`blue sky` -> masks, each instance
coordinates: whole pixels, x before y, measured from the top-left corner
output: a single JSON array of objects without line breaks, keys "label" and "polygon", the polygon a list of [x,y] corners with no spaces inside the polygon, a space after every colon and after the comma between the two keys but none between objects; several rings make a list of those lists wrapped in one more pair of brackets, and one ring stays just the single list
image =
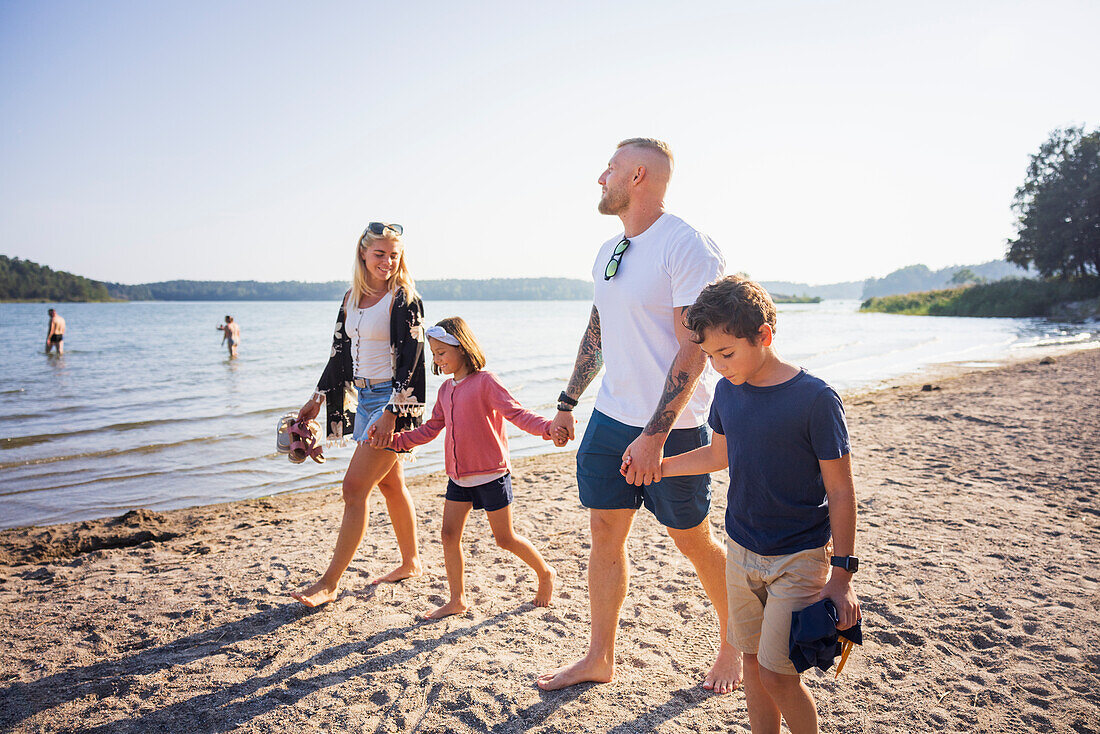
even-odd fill
[{"label": "blue sky", "polygon": [[99,279],[131,283],[173,279],[331,280],[348,278],[355,239],[368,220],[403,222],[410,262],[417,278],[587,276],[596,247],[620,228],[617,220],[597,214],[597,178],[619,139],[642,135],[669,140],[678,160],[667,206],[717,240],[731,268],[761,278],[821,283],[877,276],[916,261],[936,267],[998,259],[1014,229],[1010,203],[1032,153],[1056,126],[1100,124],[1098,3],[1053,1],[1048,3],[698,2],[679,7],[659,2],[558,3],[2,2],[0,10],[0,251]]}]

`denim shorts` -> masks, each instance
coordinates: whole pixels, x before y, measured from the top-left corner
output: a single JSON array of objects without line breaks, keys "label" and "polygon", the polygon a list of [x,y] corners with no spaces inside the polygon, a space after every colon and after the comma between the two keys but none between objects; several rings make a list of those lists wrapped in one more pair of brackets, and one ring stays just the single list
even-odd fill
[{"label": "denim shorts", "polygon": [[393,388],[392,380],[381,383],[357,389],[358,393],[358,403],[354,423],[353,440],[357,442],[367,441],[367,431],[382,415],[385,408],[389,403]]},{"label": "denim shorts", "polygon": [[[711,482],[709,474],[666,478],[659,482],[639,487],[628,483],[620,473],[623,452],[641,433],[643,429],[624,424],[594,410],[577,453],[577,477],[581,504],[588,509],[637,509],[643,505],[666,527],[677,529],[692,529],[708,518],[711,501]],[[709,430],[705,425],[697,428],[672,430],[665,443],[664,456],[674,456],[709,444]]]},{"label": "denim shorts", "polygon": [[512,503],[513,499],[512,481],[510,473],[500,477],[483,484],[470,487],[463,487],[457,484],[453,480],[449,480],[446,491],[445,499],[453,501],[466,502],[471,502],[474,509],[484,509],[487,513],[502,509]]}]

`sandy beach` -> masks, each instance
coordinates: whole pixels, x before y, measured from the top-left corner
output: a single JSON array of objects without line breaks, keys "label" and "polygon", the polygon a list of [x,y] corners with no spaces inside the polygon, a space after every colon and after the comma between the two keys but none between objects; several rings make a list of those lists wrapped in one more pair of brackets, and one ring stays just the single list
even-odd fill
[{"label": "sandy beach", "polygon": [[[161,513],[138,511],[117,519],[0,531],[0,622],[6,633],[0,665],[0,730],[19,732],[263,732],[343,730],[381,732],[748,732],[743,693],[716,697],[698,686],[716,651],[714,616],[690,566],[649,514],[640,512],[628,546],[634,570],[619,633],[616,680],[547,694],[534,686],[535,675],[581,655],[587,644],[587,513],[578,505],[571,453],[516,461],[516,523],[559,573],[559,591],[550,609],[531,606],[535,577],[521,562],[494,546],[483,514],[472,514],[465,541],[471,612],[429,624],[418,617],[442,601],[446,586],[439,537],[445,479],[439,473],[410,479],[427,574],[399,584],[371,587],[368,580],[394,566],[398,553],[378,494],[372,503],[371,526],[336,603],[309,611],[285,595],[316,577],[329,558],[341,513],[339,488]],[[805,676],[819,704],[824,730],[843,732],[1100,732],[1100,349],[978,372],[920,381],[847,398],[860,510],[858,591],[863,605],[866,645],[855,651],[839,681],[815,671]],[[726,481],[717,474],[712,524],[720,534]]]}]

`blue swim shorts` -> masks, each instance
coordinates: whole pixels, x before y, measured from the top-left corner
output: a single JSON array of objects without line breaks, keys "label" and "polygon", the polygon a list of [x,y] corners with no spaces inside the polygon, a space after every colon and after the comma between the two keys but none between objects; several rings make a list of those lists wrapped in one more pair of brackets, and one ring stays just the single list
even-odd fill
[{"label": "blue swim shorts", "polygon": [[513,493],[510,473],[501,477],[483,484],[470,487],[463,487],[457,484],[453,480],[449,480],[446,491],[445,499],[460,502],[472,502],[474,509],[483,509],[488,512],[499,510],[509,505],[513,500]]},{"label": "blue swim shorts", "polygon": [[381,416],[390,399],[393,388],[392,380],[371,386],[358,388],[358,403],[354,423],[353,440],[357,442],[366,442],[368,430]]},{"label": "blue swim shorts", "polygon": [[[624,424],[594,410],[577,453],[577,478],[582,506],[591,509],[637,509],[644,505],[662,525],[675,529],[691,529],[707,519],[711,503],[711,482],[709,474],[666,478],[660,482],[640,487],[629,484],[620,473],[623,452],[641,433],[643,429]],[[697,428],[672,430],[664,445],[664,456],[674,456],[709,444],[709,430],[705,425]]]}]

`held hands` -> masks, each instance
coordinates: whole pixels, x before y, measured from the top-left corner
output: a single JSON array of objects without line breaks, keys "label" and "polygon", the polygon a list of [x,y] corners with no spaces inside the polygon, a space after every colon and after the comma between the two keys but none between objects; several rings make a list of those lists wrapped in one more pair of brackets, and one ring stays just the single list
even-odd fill
[{"label": "held hands", "polygon": [[549,439],[558,447],[564,447],[569,440],[575,439],[574,430],[576,420],[572,412],[562,411],[559,410],[551,422]]},{"label": "held hands", "polygon": [[553,442],[555,446],[562,447],[568,442],[569,438],[567,430],[563,427],[559,427],[555,428],[551,425],[542,436],[542,439]]},{"label": "held hands", "polygon": [[380,418],[368,429],[367,436],[372,448],[381,449],[391,448],[394,433],[394,429],[396,421],[396,415],[385,409]]},{"label": "held hands", "polygon": [[[377,434],[377,430],[374,424],[368,429],[367,436],[368,442],[372,441]],[[402,432],[396,432],[392,434],[391,442],[386,448],[393,448]]]},{"label": "held hands", "polygon": [[859,602],[851,583],[852,575],[845,570],[833,567],[829,579],[815,601],[819,601],[826,598],[830,599],[836,608],[838,617],[836,628],[840,630],[845,630],[855,625],[861,618]]},{"label": "held hands", "polygon": [[643,434],[633,441],[624,452],[620,469],[621,474],[625,477],[627,482],[636,486],[642,486],[661,481],[662,476],[661,467],[663,456],[664,436],[647,436]]}]

